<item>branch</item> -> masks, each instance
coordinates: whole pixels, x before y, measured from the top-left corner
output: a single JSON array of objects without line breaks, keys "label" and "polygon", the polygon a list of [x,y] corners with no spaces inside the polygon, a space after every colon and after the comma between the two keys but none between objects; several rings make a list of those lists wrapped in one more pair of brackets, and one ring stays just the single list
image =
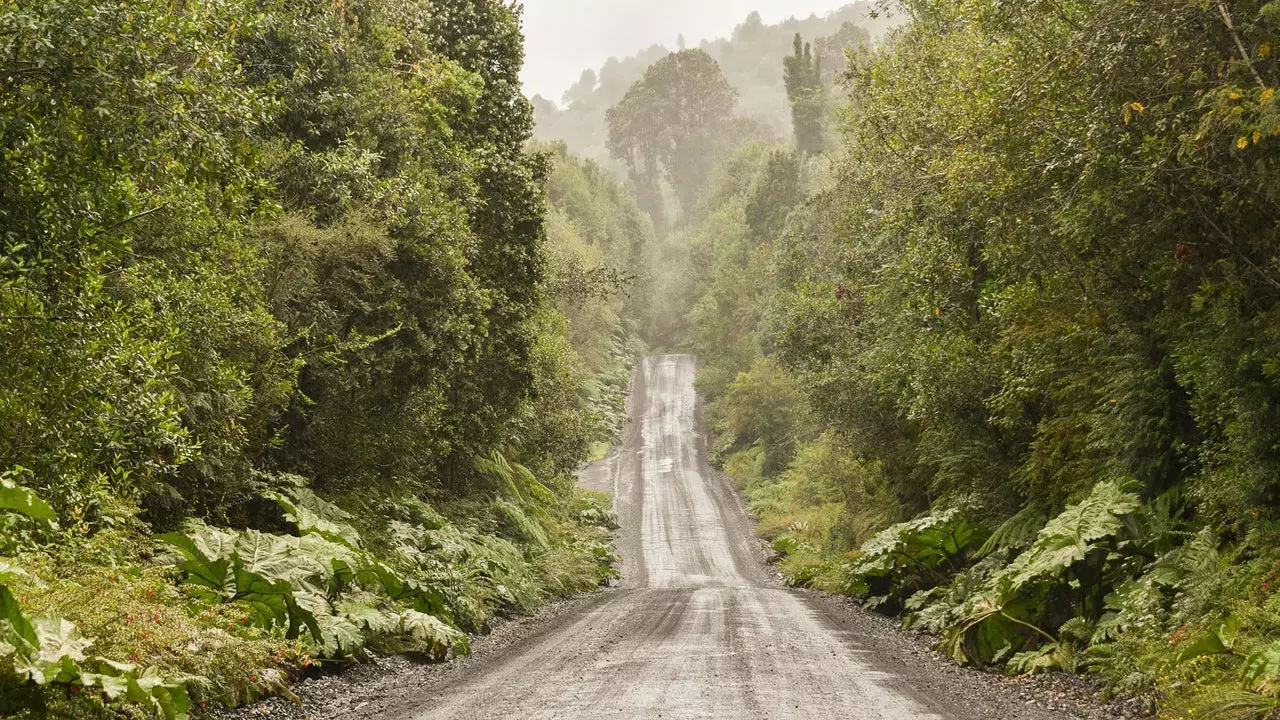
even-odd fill
[{"label": "branch", "polygon": [[58,322],[65,321],[69,318],[58,316],[30,315],[31,314],[20,314],[16,315],[0,315],[0,321],[37,321]]},{"label": "branch", "polygon": [[1230,14],[1225,4],[1222,0],[1218,0],[1217,5],[1224,23],[1235,43],[1242,57],[1243,61],[1255,78],[1260,88],[1265,89],[1267,86],[1260,74],[1256,70],[1250,58],[1246,48],[1235,28]]},{"label": "branch", "polygon": [[1032,624],[1023,621],[1009,615],[1001,610],[997,614],[1006,619],[1018,625],[1022,626],[1031,630],[1054,643],[1059,643],[1059,640],[1055,638],[1050,634],[1044,630]]},{"label": "branch", "polygon": [[160,211],[168,207],[170,203],[166,202],[158,206],[129,217],[115,223],[101,230],[100,233],[105,234],[113,231],[127,224]]}]

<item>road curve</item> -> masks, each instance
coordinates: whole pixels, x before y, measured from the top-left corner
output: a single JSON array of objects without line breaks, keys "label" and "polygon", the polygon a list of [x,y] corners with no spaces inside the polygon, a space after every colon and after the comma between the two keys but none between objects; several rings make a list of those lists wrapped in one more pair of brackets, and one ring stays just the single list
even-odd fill
[{"label": "road curve", "polygon": [[698,401],[694,391],[695,360],[690,356],[647,357],[636,370],[628,410],[630,419],[620,452],[584,474],[583,483],[612,492],[623,523],[619,547],[624,556],[623,588],[608,592],[491,661],[454,676],[446,687],[435,687],[397,717],[407,720],[454,718],[654,718],[916,720],[993,717],[971,702],[931,695],[908,666],[886,671],[875,652],[828,615],[827,606],[805,593],[776,587],[767,582],[741,501],[706,461]]}]

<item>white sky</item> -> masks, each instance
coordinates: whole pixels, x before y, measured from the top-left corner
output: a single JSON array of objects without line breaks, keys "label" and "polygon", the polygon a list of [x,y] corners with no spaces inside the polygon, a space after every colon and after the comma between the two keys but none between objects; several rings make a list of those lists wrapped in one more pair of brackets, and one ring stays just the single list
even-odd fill
[{"label": "white sky", "polygon": [[854,0],[525,0],[526,63],[523,75],[526,94],[539,94],[558,103],[564,91],[577,80],[584,68],[598,70],[610,56],[626,57],[654,44],[661,44],[674,49],[678,34],[683,33],[689,46],[696,47],[701,40],[725,37],[753,11],[759,11],[766,23],[772,24],[792,16],[805,17],[813,13],[824,15]]}]

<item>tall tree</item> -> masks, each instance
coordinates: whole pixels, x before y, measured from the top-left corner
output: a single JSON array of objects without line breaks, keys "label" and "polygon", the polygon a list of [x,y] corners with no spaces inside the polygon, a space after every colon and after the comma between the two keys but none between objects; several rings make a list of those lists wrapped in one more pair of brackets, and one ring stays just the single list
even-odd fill
[{"label": "tall tree", "polygon": [[799,150],[808,154],[819,154],[824,150],[826,105],[825,89],[822,79],[821,57],[814,54],[810,44],[804,42],[798,32],[794,38],[794,54],[784,59],[784,82],[791,110],[796,143]]},{"label": "tall tree", "polygon": [[619,104],[609,110],[607,117],[609,132],[608,144],[611,154],[628,165],[646,210],[655,213],[655,223],[662,215],[658,191],[660,181],[665,178],[673,187],[684,213],[691,212],[717,158],[725,146],[737,95],[713,58],[701,49],[670,54],[649,68],[642,79],[633,85]]}]

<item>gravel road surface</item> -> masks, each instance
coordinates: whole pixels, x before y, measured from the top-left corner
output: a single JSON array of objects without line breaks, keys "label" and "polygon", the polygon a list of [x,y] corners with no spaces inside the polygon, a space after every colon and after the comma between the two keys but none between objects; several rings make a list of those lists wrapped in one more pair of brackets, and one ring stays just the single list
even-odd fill
[{"label": "gravel road surface", "polygon": [[345,673],[298,686],[301,706],[276,699],[237,715],[314,720],[532,718],[638,718],[914,720],[1100,720],[1141,716],[1133,707],[1099,705],[1086,682],[1066,674],[1013,680],[956,667],[928,648],[929,640],[898,630],[891,620],[867,613],[840,598],[781,587],[763,560],[763,550],[740,499],[722,476],[707,465],[701,413],[693,385],[696,363],[690,355],[645,358],[634,375],[623,446],[613,457],[584,471],[581,483],[613,494],[623,527],[619,537],[624,580],[619,588],[556,603],[541,616],[505,623],[477,644],[476,655],[442,665],[422,667],[404,658],[379,658]]},{"label": "gravel road surface", "polygon": [[939,718],[1064,718],[1005,695],[985,703],[978,692],[957,693],[937,680],[931,662],[912,666],[896,657],[889,660],[840,620],[840,610],[815,595],[782,588],[769,580],[742,503],[721,476],[708,466],[694,379],[696,365],[693,356],[661,356],[642,361],[633,383],[627,432],[621,449],[612,459],[583,474],[584,484],[613,493],[622,522],[623,587],[562,617],[544,632],[453,678],[389,716],[409,720],[437,718],[699,718],[733,720],[753,718],[847,718],[853,720],[929,720]]}]

